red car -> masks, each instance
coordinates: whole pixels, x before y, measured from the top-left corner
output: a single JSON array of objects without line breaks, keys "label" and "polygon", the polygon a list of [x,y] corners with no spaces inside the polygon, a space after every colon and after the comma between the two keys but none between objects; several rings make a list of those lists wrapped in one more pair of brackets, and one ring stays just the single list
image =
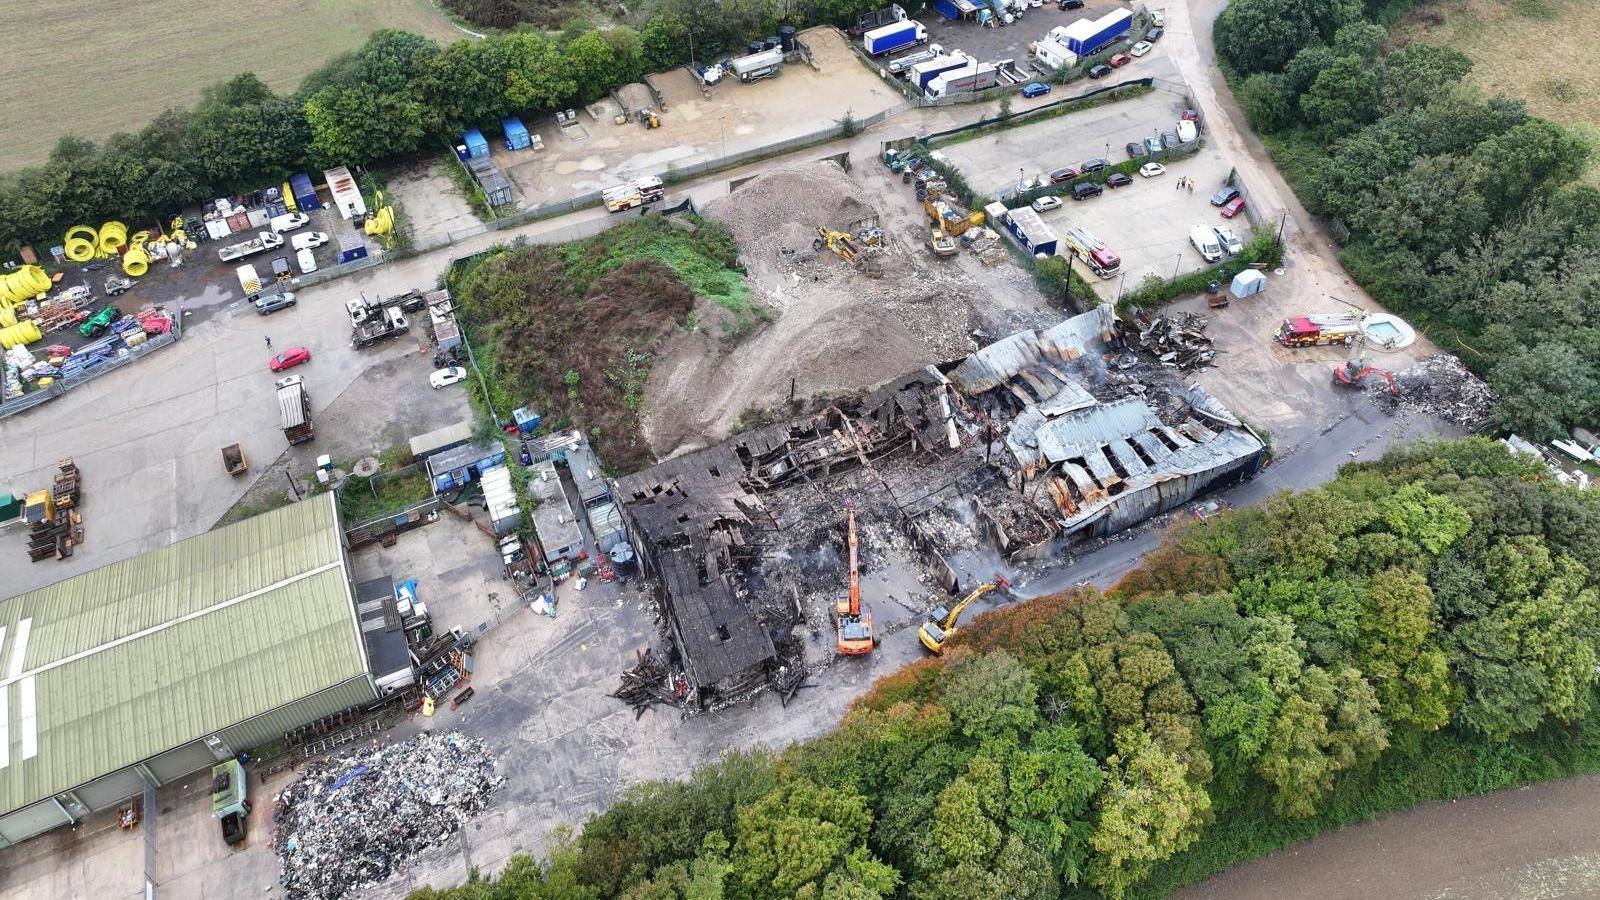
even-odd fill
[{"label": "red car", "polygon": [[1108,60],[1108,64],[1114,68],[1120,67],[1132,62],[1134,57],[1126,53],[1120,53],[1113,56]]},{"label": "red car", "polygon": [[1231,219],[1240,214],[1245,209],[1245,200],[1241,197],[1236,196],[1223,205],[1220,211],[1223,218]]},{"label": "red car", "polygon": [[273,372],[280,372],[310,361],[311,355],[309,349],[302,347],[291,347],[273,357],[269,361],[269,369]]}]

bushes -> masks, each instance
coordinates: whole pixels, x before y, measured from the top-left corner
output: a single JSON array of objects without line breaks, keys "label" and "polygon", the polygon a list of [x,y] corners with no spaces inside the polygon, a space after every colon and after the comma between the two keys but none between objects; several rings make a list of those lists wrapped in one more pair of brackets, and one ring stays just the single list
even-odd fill
[{"label": "bushes", "polygon": [[1282,262],[1283,246],[1272,231],[1260,231],[1250,237],[1240,255],[1217,265],[1166,281],[1153,277],[1123,296],[1122,303],[1129,307],[1149,307],[1171,300],[1177,297],[1206,290],[1210,282],[1217,281],[1225,291],[1232,278],[1246,269],[1254,267],[1271,268],[1278,266]]}]

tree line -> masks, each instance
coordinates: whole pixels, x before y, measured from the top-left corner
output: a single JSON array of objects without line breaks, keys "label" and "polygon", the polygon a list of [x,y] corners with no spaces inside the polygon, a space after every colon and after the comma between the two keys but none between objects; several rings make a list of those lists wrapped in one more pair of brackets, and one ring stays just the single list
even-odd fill
[{"label": "tree line", "polygon": [[1216,30],[1217,50],[1234,72],[1238,98],[1253,126],[1264,134],[1303,203],[1349,236],[1340,257],[1353,276],[1380,302],[1422,323],[1432,339],[1453,349],[1502,395],[1501,425],[1541,439],[1564,436],[1571,426],[1594,422],[1600,403],[1600,191],[1578,180],[1594,159],[1595,148],[1578,132],[1529,116],[1522,102],[1499,96],[1485,98],[1465,83],[1473,63],[1456,49],[1414,42],[1398,48],[1355,0],[1236,0],[1220,18]]},{"label": "tree line", "polygon": [[779,25],[848,24],[878,0],[822,0],[785,4],[769,0],[735,0],[712,7],[683,0],[666,0],[638,27],[593,28],[580,21],[555,34],[528,28],[442,46],[425,37],[401,31],[378,31],[360,48],[340,56],[306,77],[294,93],[279,96],[248,72],[206,90],[193,110],[169,108],[139,132],[114,134],[99,144],[72,134],[61,139],[44,164],[0,176],[0,257],[11,258],[20,244],[55,245],[70,225],[107,221],[160,222],[211,197],[236,195],[283,182],[291,173],[340,165],[366,165],[409,155],[457,140],[464,129],[480,126],[493,134],[504,116],[534,114],[593,102],[614,87],[695,59],[711,60],[753,38],[776,34]]},{"label": "tree line", "polygon": [[1183,527],[1108,595],[1088,587],[1008,607],[966,625],[942,659],[927,658],[879,681],[834,732],[774,753],[737,754],[697,770],[688,780],[636,787],[541,860],[516,856],[496,879],[415,892],[412,900],[624,898],[631,900],[778,900],[782,898],[1051,898],[1153,896],[1324,829],[1417,803],[1600,767],[1600,716],[1595,713],[1600,570],[1600,499],[1553,483],[1540,467],[1485,439],[1400,448],[1376,463],[1348,465],[1326,486]]}]

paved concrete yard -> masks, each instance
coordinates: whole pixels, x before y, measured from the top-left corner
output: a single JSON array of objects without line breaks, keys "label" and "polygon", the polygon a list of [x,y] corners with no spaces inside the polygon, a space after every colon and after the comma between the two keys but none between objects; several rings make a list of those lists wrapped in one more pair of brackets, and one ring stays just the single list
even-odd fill
[{"label": "paved concrete yard", "polygon": [[[947,53],[958,48],[983,62],[1012,59],[1019,68],[1034,75],[1040,74],[1028,68],[1029,53],[1028,45],[1041,39],[1053,28],[1066,25],[1076,20],[1098,18],[1115,9],[1125,8],[1125,4],[1103,0],[1087,4],[1083,9],[1062,11],[1053,0],[1037,8],[1028,8],[1022,20],[1007,26],[995,28],[982,27],[972,22],[950,22],[943,19],[931,6],[916,17],[926,25],[930,43],[940,44]],[[1076,92],[1081,86],[1055,89]]]},{"label": "paved concrete yard", "polygon": [[457,189],[447,168],[458,164],[445,158],[442,152],[434,158],[416,160],[388,173],[388,188],[411,227],[414,246],[421,247],[448,240],[452,234],[462,234],[483,224]]}]

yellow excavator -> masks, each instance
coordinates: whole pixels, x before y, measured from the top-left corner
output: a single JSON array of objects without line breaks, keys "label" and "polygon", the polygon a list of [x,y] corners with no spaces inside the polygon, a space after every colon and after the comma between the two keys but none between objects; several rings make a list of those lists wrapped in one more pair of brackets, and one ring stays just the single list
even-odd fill
[{"label": "yellow excavator", "polygon": [[1009,589],[1009,582],[1003,577],[997,577],[996,581],[981,584],[949,610],[941,606],[930,612],[928,621],[921,626],[918,635],[921,642],[926,649],[936,655],[942,654],[945,645],[957,632],[957,624],[962,613],[975,601],[996,589],[1005,588]]},{"label": "yellow excavator", "polygon": [[813,242],[814,250],[820,251],[825,247],[852,264],[859,265],[864,251],[856,246],[853,236],[846,232],[831,230],[819,225],[816,229],[817,237]]}]

